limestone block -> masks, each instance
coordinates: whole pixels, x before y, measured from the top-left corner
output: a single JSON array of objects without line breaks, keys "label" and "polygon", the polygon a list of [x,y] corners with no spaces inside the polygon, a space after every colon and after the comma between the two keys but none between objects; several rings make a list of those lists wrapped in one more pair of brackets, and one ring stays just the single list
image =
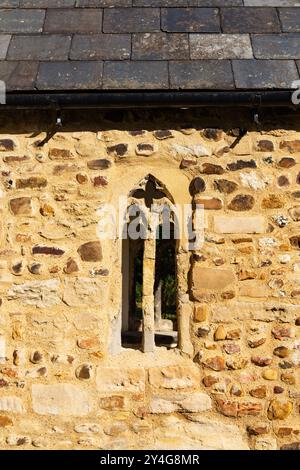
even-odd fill
[{"label": "limestone block", "polygon": [[78,386],[66,383],[57,383],[59,384],[48,385],[36,384],[32,385],[32,403],[33,411],[39,414],[45,414],[73,416],[83,416],[89,413],[92,409],[90,399],[88,393]]},{"label": "limestone block", "polygon": [[257,233],[261,234],[265,232],[266,229],[265,224],[265,217],[261,216],[239,217],[219,216],[214,216],[214,228],[215,232],[225,234],[240,234],[238,233],[247,234],[253,234]]},{"label": "limestone block", "polygon": [[124,392],[139,393],[143,393],[145,389],[145,370],[142,368],[132,368],[124,369],[116,367],[103,367],[99,366],[97,370],[96,379],[96,386],[98,391],[104,393],[108,393],[115,392],[119,393]]},{"label": "limestone block", "polygon": [[89,306],[99,305],[103,302],[104,292],[107,290],[100,281],[95,280],[90,278],[78,278],[74,279],[67,279],[65,282],[65,286],[63,296],[63,300],[68,306],[73,307],[81,307],[82,305]]},{"label": "limestone block", "polygon": [[158,397],[154,397],[150,405],[150,412],[154,414],[160,414],[176,412],[193,412],[197,413],[210,410],[212,409],[212,403],[211,399],[208,394],[202,393],[194,393],[196,394],[183,395],[178,398],[174,399],[167,399]]},{"label": "limestone block", "polygon": [[197,386],[200,382],[200,373],[199,369],[195,366],[191,365],[192,366],[171,366],[160,368],[149,368],[149,384],[156,388],[173,389],[179,389],[192,388]]},{"label": "limestone block", "polygon": [[14,413],[21,413],[25,412],[25,409],[22,401],[19,397],[13,396],[3,396],[1,397],[0,398],[0,411],[6,411]]},{"label": "limestone block", "polygon": [[33,281],[27,282],[23,284],[13,284],[8,293],[8,300],[16,300],[21,302],[25,304],[35,306],[39,308],[47,308],[51,306],[59,304],[61,300],[60,301],[59,290],[60,284],[59,280],[55,279],[50,279],[43,281]]}]

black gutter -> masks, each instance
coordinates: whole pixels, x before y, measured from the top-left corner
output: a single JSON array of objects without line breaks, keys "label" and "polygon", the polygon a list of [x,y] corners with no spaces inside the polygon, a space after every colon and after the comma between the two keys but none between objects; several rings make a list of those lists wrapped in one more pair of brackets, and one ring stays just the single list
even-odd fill
[{"label": "black gutter", "polygon": [[184,91],[180,90],[176,91],[145,91],[90,91],[42,92],[33,92],[7,93],[5,105],[0,105],[0,109],[19,109],[38,108],[45,109],[49,108],[60,109],[78,109],[95,108],[99,109],[116,108],[162,108],[209,107],[233,107],[237,106],[254,108],[263,107],[287,107],[298,108],[292,102],[292,90],[252,91],[212,91],[206,90]]}]

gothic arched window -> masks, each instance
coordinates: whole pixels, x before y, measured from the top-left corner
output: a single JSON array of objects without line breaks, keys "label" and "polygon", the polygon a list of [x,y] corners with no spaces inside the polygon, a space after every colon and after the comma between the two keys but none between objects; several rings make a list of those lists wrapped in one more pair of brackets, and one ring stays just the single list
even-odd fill
[{"label": "gothic arched window", "polygon": [[177,296],[176,279],[176,261],[177,241],[172,198],[160,182],[153,175],[149,175],[130,193],[127,209],[127,219],[124,229],[127,236],[123,236],[122,253],[122,346],[131,348],[140,349],[145,352],[150,352],[154,350],[155,346],[176,347],[178,342],[176,307]]}]

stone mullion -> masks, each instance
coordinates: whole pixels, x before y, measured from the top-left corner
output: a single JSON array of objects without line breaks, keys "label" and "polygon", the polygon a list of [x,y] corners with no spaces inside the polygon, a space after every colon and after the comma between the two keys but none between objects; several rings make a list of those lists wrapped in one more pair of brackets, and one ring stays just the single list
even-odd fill
[{"label": "stone mullion", "polygon": [[155,348],[155,331],[154,308],[154,293],[155,271],[155,263],[156,239],[146,239],[144,243],[143,272],[143,298],[142,302],[143,316],[143,352],[153,352]]}]

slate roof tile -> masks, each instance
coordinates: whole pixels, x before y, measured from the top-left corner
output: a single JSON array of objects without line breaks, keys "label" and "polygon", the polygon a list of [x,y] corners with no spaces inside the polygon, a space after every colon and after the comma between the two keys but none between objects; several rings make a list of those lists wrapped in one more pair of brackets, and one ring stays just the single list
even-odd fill
[{"label": "slate roof tile", "polygon": [[12,91],[43,90],[119,90],[175,89],[239,90],[248,89],[291,89],[293,81],[299,79],[300,55],[300,0],[0,0],[0,79],[6,82],[7,89]]}]

